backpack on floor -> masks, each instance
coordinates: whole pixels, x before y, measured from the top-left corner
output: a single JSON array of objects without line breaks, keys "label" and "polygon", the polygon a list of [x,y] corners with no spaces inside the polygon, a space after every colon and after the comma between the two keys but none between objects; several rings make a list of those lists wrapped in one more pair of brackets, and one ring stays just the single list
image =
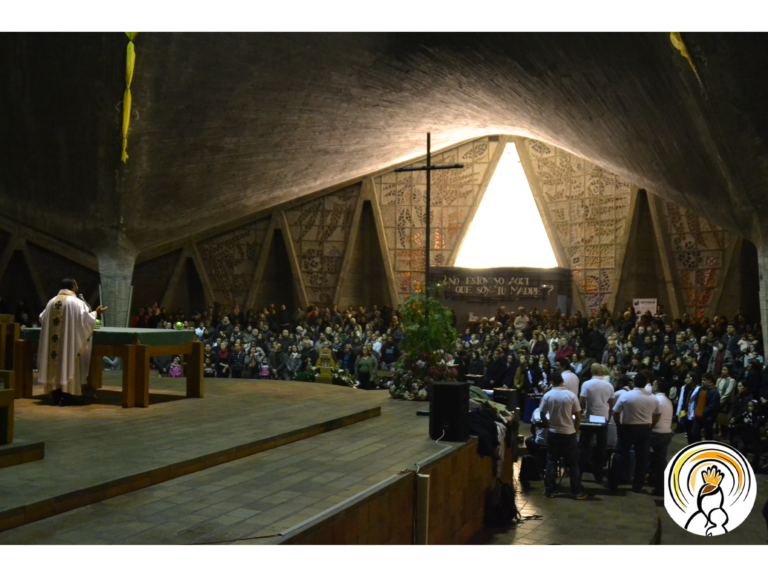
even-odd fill
[{"label": "backpack on floor", "polygon": [[484,518],[486,524],[496,526],[507,526],[512,524],[520,518],[515,502],[514,488],[498,479],[495,487],[489,491],[486,497],[485,513]]},{"label": "backpack on floor", "polygon": [[519,479],[523,486],[527,486],[529,482],[542,480],[541,479],[538,468],[538,462],[535,456],[531,455],[524,455],[521,460]]}]

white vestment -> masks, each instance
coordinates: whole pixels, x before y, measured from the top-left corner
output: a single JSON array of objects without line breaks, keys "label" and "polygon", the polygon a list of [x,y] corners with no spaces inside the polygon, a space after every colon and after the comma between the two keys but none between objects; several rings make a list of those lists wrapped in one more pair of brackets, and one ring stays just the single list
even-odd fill
[{"label": "white vestment", "polygon": [[75,395],[82,395],[81,388],[86,382],[89,371],[92,345],[92,336],[96,321],[95,312],[89,312],[86,303],[81,300],[71,291],[64,289],[46,305],[46,309],[40,314],[41,331],[38,354],[38,381],[45,386],[45,393],[49,393],[56,389],[61,388],[63,392]]}]

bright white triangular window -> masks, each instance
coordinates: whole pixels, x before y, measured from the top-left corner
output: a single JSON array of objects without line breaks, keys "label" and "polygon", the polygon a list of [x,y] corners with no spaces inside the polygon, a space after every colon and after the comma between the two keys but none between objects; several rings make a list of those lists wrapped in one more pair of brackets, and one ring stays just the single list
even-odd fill
[{"label": "bright white triangular window", "polygon": [[527,267],[548,268],[557,266],[556,259],[514,143],[508,143],[496,168],[480,205],[470,225],[463,245],[456,261],[456,267],[479,268],[504,267]]}]

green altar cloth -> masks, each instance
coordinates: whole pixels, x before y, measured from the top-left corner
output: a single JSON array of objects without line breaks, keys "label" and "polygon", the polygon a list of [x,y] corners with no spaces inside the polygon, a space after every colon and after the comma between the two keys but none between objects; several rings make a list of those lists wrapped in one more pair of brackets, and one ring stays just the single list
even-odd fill
[{"label": "green altar cloth", "polygon": [[[188,344],[194,340],[195,334],[194,330],[178,330],[135,328],[100,327],[94,330],[93,345],[114,346],[122,346],[131,345],[136,343],[148,346],[175,346]],[[22,339],[39,342],[41,328],[22,328],[20,335]]]}]

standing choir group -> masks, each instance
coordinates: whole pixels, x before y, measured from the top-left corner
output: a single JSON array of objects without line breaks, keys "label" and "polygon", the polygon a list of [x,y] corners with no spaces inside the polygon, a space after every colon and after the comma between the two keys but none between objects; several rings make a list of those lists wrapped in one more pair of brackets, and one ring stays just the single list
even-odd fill
[{"label": "standing choir group", "polygon": [[[554,315],[522,309],[508,314],[503,306],[491,320],[485,318],[456,342],[460,379],[481,382],[485,388],[502,387],[517,389],[521,398],[526,398],[523,421],[533,423],[533,435],[525,441],[529,453],[536,456],[539,469],[545,469],[545,492],[552,496],[556,490],[555,473],[561,460],[570,472],[572,497],[583,498],[581,475],[587,470],[599,484],[606,478],[608,489],[630,482],[634,491],[642,492],[646,479],[656,495],[661,493],[668,448],[675,432],[686,434],[689,443],[717,437],[751,456],[754,469],[760,472],[768,407],[760,324],[751,324],[740,308],[730,323],[725,317],[693,318],[687,315],[669,322],[663,312],[636,315],[631,307],[614,322],[605,304],[589,321],[578,312],[569,318],[556,310]],[[610,471],[604,471],[610,448],[614,448]]]}]

